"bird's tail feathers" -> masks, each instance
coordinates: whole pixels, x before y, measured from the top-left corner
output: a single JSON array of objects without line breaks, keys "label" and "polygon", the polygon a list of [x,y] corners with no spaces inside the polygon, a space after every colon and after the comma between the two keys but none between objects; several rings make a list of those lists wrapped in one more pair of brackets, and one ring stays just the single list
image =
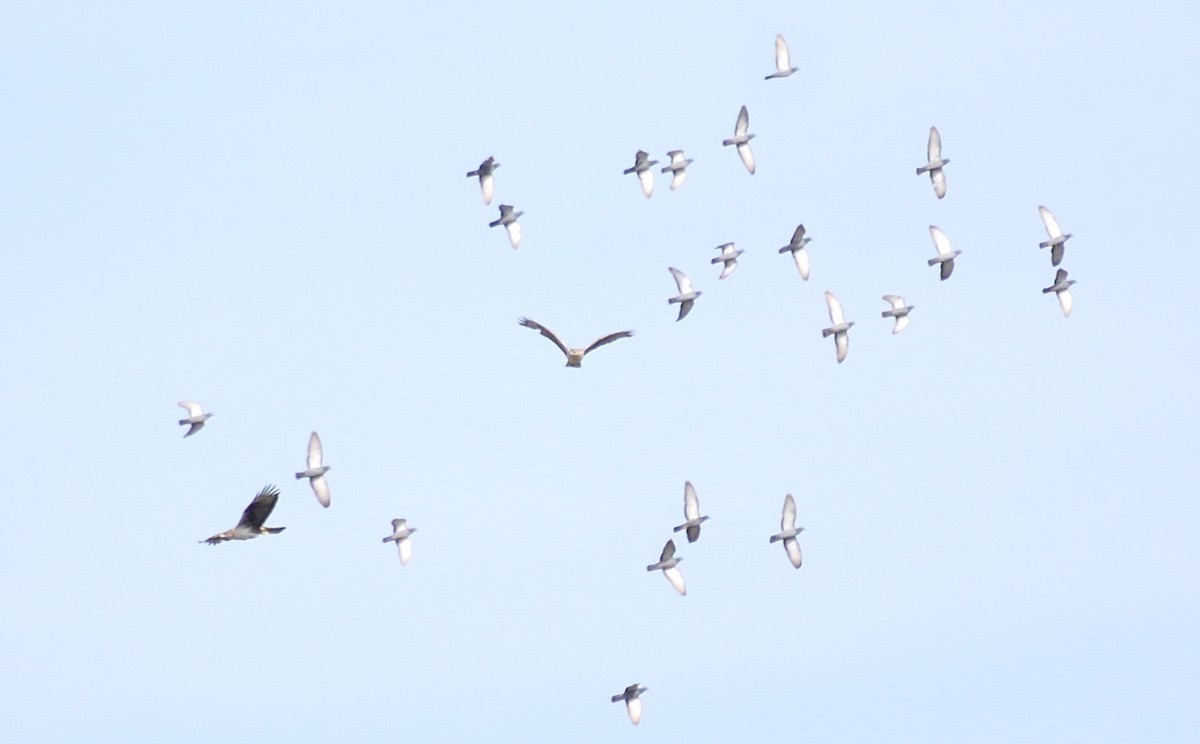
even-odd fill
[{"label": "bird's tail feathers", "polygon": [[928,166],[923,166],[921,167],[916,169],[916,175],[920,175],[929,171],[929,170]]},{"label": "bird's tail feathers", "polygon": [[301,472],[297,472],[296,474],[295,472],[295,479],[299,480],[305,477],[305,473]]},{"label": "bird's tail feathers", "polygon": [[727,146],[736,144],[734,143],[736,142],[732,139],[727,139],[722,142],[723,146]]},{"label": "bird's tail feathers", "polygon": [[938,259],[929,259],[927,263],[928,263],[929,266],[933,266],[940,262],[939,261]]},{"label": "bird's tail feathers", "polygon": [[475,177],[480,175],[480,171],[478,170],[474,170],[469,172],[465,175],[468,177]]},{"label": "bird's tail feathers", "polygon": [[774,543],[779,541],[783,539],[780,535],[775,535],[770,538],[769,542]]},{"label": "bird's tail feathers", "polygon": [[489,223],[489,227],[495,227],[500,225],[501,224],[501,220],[496,220]]}]

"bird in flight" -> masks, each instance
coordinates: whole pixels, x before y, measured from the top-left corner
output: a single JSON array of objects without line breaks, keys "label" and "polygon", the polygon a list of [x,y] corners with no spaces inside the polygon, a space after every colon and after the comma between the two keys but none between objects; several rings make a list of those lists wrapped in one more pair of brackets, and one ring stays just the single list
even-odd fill
[{"label": "bird in flight", "polygon": [[686,480],[684,496],[684,512],[686,522],[673,528],[673,532],[679,532],[685,530],[689,544],[696,542],[700,536],[701,524],[710,518],[706,516],[700,516],[699,511],[698,496],[691,482]]},{"label": "bird in flight", "polygon": [[633,725],[638,725],[641,717],[642,707],[640,697],[648,689],[635,684],[629,686],[620,694],[612,696],[611,701],[614,703],[621,701],[626,702],[627,712],[630,720]]},{"label": "bird in flight", "polygon": [[799,68],[791,66],[788,46],[782,35],[777,34],[775,38],[775,56],[776,72],[766,76],[764,79],[769,80],[775,78],[784,78],[789,76],[798,71]]},{"label": "bird in flight", "polygon": [[683,557],[675,558],[675,547],[673,540],[668,540],[662,551],[658,562],[647,566],[646,570],[650,572],[661,570],[666,578],[681,596],[686,596],[686,589],[684,579],[677,566]]},{"label": "bird in flight", "polygon": [[649,160],[649,153],[639,149],[635,155],[635,165],[622,171],[625,175],[636,173],[640,182],[643,193],[647,198],[651,197],[654,184],[654,177],[651,168],[660,161],[654,160]]},{"label": "bird in flight", "polygon": [[276,534],[283,531],[285,527],[265,527],[264,523],[275,507],[280,493],[274,486],[268,485],[258,493],[244,511],[236,527],[217,534],[200,542],[213,545],[232,540],[250,540],[261,534]]},{"label": "bird in flight", "polygon": [[842,308],[836,297],[831,292],[825,291],[825,298],[832,325],[831,327],[822,330],[823,337],[834,336],[837,362],[842,363],[848,354],[848,331],[855,323],[854,321],[846,322]]},{"label": "bird in flight", "polygon": [[1039,206],[1039,212],[1049,239],[1040,243],[1039,248],[1051,247],[1052,266],[1059,267],[1064,255],[1065,243],[1072,235],[1063,233],[1054,215],[1045,206]]},{"label": "bird in flight", "polygon": [[734,249],[734,243],[730,242],[716,247],[716,250],[721,251],[720,255],[711,260],[711,264],[724,263],[724,265],[718,279],[723,279],[730,275],[737,267],[737,258],[745,252],[739,249]]},{"label": "bird in flight", "polygon": [[701,296],[703,292],[693,290],[690,279],[681,271],[673,267],[668,268],[674,278],[680,295],[667,300],[669,304],[680,303],[680,309],[677,322],[683,319],[691,310],[696,299]]},{"label": "bird in flight", "polygon": [[781,522],[781,532],[770,537],[770,543],[774,543],[782,540],[788,557],[792,565],[797,569],[801,567],[802,561],[802,553],[795,536],[804,531],[804,527],[797,528],[795,524],[796,516],[796,506],[792,494],[787,494],[783,507]]},{"label": "bird in flight", "polygon": [[189,415],[185,418],[178,421],[179,425],[189,425],[188,431],[184,434],[183,438],[189,437],[197,432],[204,427],[205,423],[213,414],[203,412],[202,407],[199,403],[192,401],[179,401],[178,406],[185,409]]},{"label": "bird in flight", "polygon": [[806,236],[805,226],[801,223],[796,229],[789,244],[779,249],[779,254],[792,253],[796,265],[802,279],[807,281],[809,277],[809,258],[805,247],[812,239]]},{"label": "bird in flight", "polygon": [[416,530],[416,528],[409,528],[405,519],[393,519],[391,522],[393,529],[393,534],[384,538],[381,542],[386,543],[390,541],[394,541],[398,548],[400,563],[406,567],[411,556],[412,549],[411,542],[409,538]]},{"label": "bird in flight", "polygon": [[674,191],[680,187],[686,177],[686,168],[695,161],[689,158],[684,158],[684,152],[681,150],[674,150],[667,153],[670,158],[670,163],[661,169],[662,173],[672,173],[672,180],[670,186],[670,190]]},{"label": "bird in flight", "polygon": [[1064,317],[1069,317],[1071,312],[1073,300],[1069,289],[1076,281],[1067,279],[1068,273],[1066,270],[1059,268],[1056,273],[1054,284],[1042,290],[1045,295],[1053,291],[1057,296]]},{"label": "bird in flight", "polygon": [[918,176],[923,173],[929,173],[937,198],[942,199],[946,193],[946,182],[943,167],[951,161],[941,157],[941,140],[940,135],[936,127],[931,127],[927,145],[927,164],[915,170]]},{"label": "bird in flight", "polygon": [[510,205],[503,204],[499,206],[500,213],[500,217],[496,220],[489,223],[489,227],[504,226],[508,234],[511,246],[514,250],[518,249],[521,238],[521,228],[517,220],[523,215],[522,211],[514,212],[514,208]]},{"label": "bird in flight", "polygon": [[883,300],[891,305],[891,309],[881,312],[882,318],[894,318],[895,322],[892,333],[894,335],[899,333],[909,326],[909,322],[908,314],[915,308],[912,306],[906,306],[906,301],[902,296],[888,294],[882,297]]},{"label": "bird in flight", "polygon": [[748,143],[757,135],[747,133],[749,118],[747,108],[743,105],[736,121],[735,128],[735,137],[723,140],[723,146],[735,145],[739,156],[749,173],[753,175],[755,171],[755,163],[753,154]]},{"label": "bird in flight", "polygon": [[295,479],[309,478],[310,484],[317,499],[323,507],[330,507],[330,491],[324,475],[331,468],[322,464],[323,451],[321,441],[315,430],[310,437],[307,453],[307,469],[295,474]]},{"label": "bird in flight", "polygon": [[938,255],[927,262],[929,266],[940,265],[940,277],[943,282],[950,277],[954,269],[954,259],[963,252],[959,250],[951,250],[950,241],[943,231],[937,227],[930,225],[929,229]]},{"label": "bird in flight", "polygon": [[525,327],[539,331],[541,335],[553,342],[564,354],[567,358],[566,367],[580,368],[584,356],[592,350],[620,339],[634,336],[634,331],[630,330],[617,332],[602,336],[583,348],[571,348],[565,345],[553,331],[532,320],[523,317],[519,319],[519,324]]},{"label": "bird in flight", "polygon": [[466,177],[478,177],[481,188],[482,195],[485,205],[490,205],[493,196],[494,188],[494,178],[493,173],[494,169],[500,167],[500,164],[496,162],[494,157],[488,157],[477,169],[468,172]]}]

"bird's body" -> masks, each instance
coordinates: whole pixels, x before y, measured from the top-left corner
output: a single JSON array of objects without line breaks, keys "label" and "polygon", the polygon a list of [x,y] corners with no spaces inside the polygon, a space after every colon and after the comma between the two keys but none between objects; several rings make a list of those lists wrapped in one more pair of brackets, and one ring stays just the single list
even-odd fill
[{"label": "bird's body", "polygon": [[629,686],[620,694],[611,696],[611,701],[614,703],[622,701],[626,702],[627,712],[630,720],[633,725],[637,725],[640,721],[642,709],[640,695],[647,691],[647,688],[641,687],[636,683]]},{"label": "bird's body", "polygon": [[802,563],[802,552],[795,537],[806,529],[795,526],[796,514],[796,507],[794,499],[790,493],[786,495],[782,512],[780,532],[770,537],[770,543],[782,541],[789,560],[796,569],[800,568]]},{"label": "bird's body", "polygon": [[963,252],[959,250],[952,250],[948,237],[938,227],[930,225],[929,230],[938,255],[927,262],[929,266],[940,265],[940,278],[943,282],[950,277],[954,269],[954,259]]},{"label": "bird's body", "polygon": [[809,277],[809,258],[805,247],[812,239],[806,236],[805,226],[801,224],[796,229],[789,244],[779,249],[779,254],[792,253],[796,265],[802,279],[807,281]]},{"label": "bird's body", "polygon": [[787,77],[798,71],[799,68],[791,66],[789,50],[787,44],[782,35],[777,34],[775,41],[775,56],[776,72],[766,76],[765,80]]},{"label": "bird's body", "polygon": [[283,531],[285,527],[265,527],[264,523],[275,507],[280,493],[275,487],[270,485],[263,488],[254,498],[244,511],[237,525],[232,529],[217,534],[200,542],[213,545],[232,540],[250,540],[261,534],[276,534]]},{"label": "bird's body", "polygon": [[407,565],[411,556],[412,547],[409,538],[417,529],[408,527],[405,519],[393,519],[391,523],[393,528],[393,534],[387,537],[383,538],[382,542],[386,543],[390,541],[396,543],[398,549],[400,562],[405,566]]},{"label": "bird's body", "polygon": [[693,543],[697,541],[700,535],[701,524],[710,518],[706,516],[701,516],[699,512],[698,497],[692,483],[689,481],[685,483],[684,504],[685,522],[673,528],[674,533],[686,530],[688,542]]},{"label": "bird's body", "polygon": [[649,153],[639,150],[635,156],[635,165],[622,171],[626,175],[636,173],[639,179],[643,193],[647,198],[651,198],[654,182],[652,167],[660,161],[654,160],[649,160]]},{"label": "bird's body", "polygon": [[489,227],[504,226],[508,234],[511,246],[514,250],[518,249],[521,238],[521,228],[517,220],[523,215],[523,211],[514,211],[514,207],[503,204],[499,206],[500,216],[498,219],[489,223]]},{"label": "bird's body", "polygon": [[748,142],[756,136],[747,132],[749,119],[747,108],[743,104],[735,124],[735,134],[733,138],[723,140],[723,146],[734,145],[746,169],[753,175],[755,171],[755,160]]},{"label": "bird's body", "polygon": [[478,169],[468,172],[466,177],[478,177],[480,183],[483,200],[486,205],[490,205],[493,196],[494,188],[494,179],[493,170],[501,165],[495,161],[494,157],[489,157],[481,163]]},{"label": "bird's body", "polygon": [[677,566],[682,559],[681,557],[675,557],[675,545],[673,540],[668,540],[661,554],[658,562],[647,566],[646,570],[650,572],[661,570],[668,581],[682,597],[686,595],[686,589],[684,579]]},{"label": "bird's body", "polygon": [[720,251],[720,255],[711,260],[711,264],[724,263],[724,265],[718,279],[723,279],[730,275],[738,267],[737,258],[745,252],[739,249],[734,249],[734,243],[730,242],[716,247],[716,250]]},{"label": "bird's body", "polygon": [[842,363],[846,358],[848,351],[848,330],[856,323],[852,321],[845,321],[843,310],[837,298],[830,292],[826,291],[825,298],[832,325],[828,328],[822,330],[822,337],[834,336],[837,362]]},{"label": "bird's body", "polygon": [[894,335],[899,333],[909,326],[909,313],[915,308],[912,306],[907,306],[904,298],[897,295],[885,295],[881,298],[891,306],[891,308],[880,313],[883,318],[894,318],[895,322],[892,333]]},{"label": "bird's body", "polygon": [[695,300],[703,293],[693,289],[690,279],[681,271],[673,267],[668,268],[674,278],[680,294],[668,300],[669,304],[681,304],[677,322],[683,319],[691,310]]},{"label": "bird's body", "polygon": [[520,318],[519,325],[539,331],[542,335],[554,343],[564,354],[567,358],[566,367],[579,368],[584,356],[592,350],[620,339],[630,337],[635,334],[632,330],[617,332],[600,337],[584,348],[572,348],[565,345],[553,331],[532,320],[525,318]]},{"label": "bird's body", "polygon": [[1057,269],[1054,284],[1042,290],[1045,295],[1053,291],[1057,296],[1064,317],[1069,317],[1073,306],[1073,299],[1069,289],[1076,281],[1067,279],[1068,273],[1065,269]]},{"label": "bird's body", "polygon": [[323,507],[329,507],[331,500],[330,492],[324,474],[330,470],[330,466],[322,465],[323,450],[321,441],[316,431],[311,433],[307,451],[307,468],[303,471],[295,473],[295,479],[309,478],[314,494]]},{"label": "bird's body", "polygon": [[194,434],[204,427],[205,423],[213,414],[204,412],[200,404],[193,401],[180,401],[177,405],[187,411],[188,416],[178,422],[180,426],[188,425],[189,429],[182,437],[187,438]]},{"label": "bird's body", "polygon": [[1045,206],[1039,206],[1039,212],[1049,239],[1040,243],[1039,248],[1051,247],[1052,266],[1059,266],[1064,256],[1065,248],[1065,243],[1072,235],[1063,233],[1054,215]]},{"label": "bird's body", "polygon": [[684,158],[684,154],[682,150],[674,150],[667,153],[670,158],[670,163],[661,169],[661,173],[672,173],[672,180],[670,186],[670,190],[674,191],[680,187],[686,177],[686,168],[694,161],[689,158]]},{"label": "bird's body", "polygon": [[941,141],[940,134],[936,127],[931,127],[927,145],[927,164],[916,169],[917,175],[929,173],[937,198],[942,199],[946,193],[946,182],[943,167],[951,161],[941,157]]}]

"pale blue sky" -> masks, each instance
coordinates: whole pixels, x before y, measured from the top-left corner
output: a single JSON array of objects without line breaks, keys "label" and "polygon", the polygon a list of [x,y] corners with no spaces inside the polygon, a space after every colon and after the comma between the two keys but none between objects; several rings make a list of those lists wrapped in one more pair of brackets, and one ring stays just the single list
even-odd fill
[{"label": "pale blue sky", "polygon": [[[1139,4],[1047,2],[761,4],[742,13],[694,3],[510,4],[42,3],[0,9],[0,242],[4,247],[2,422],[8,494],[0,552],[0,718],[13,741],[366,741],[608,741],[1181,742],[1200,739],[1196,340],[1192,283],[1200,271],[1196,250],[1198,9],[1186,2]],[[687,598],[646,570],[680,520],[683,480],[694,481],[709,521],[698,544],[681,543]],[[1073,235],[1063,264],[1078,281],[1070,320],[1039,290],[1053,279],[1037,205],[1046,204]],[[284,534],[210,548],[196,542],[229,526],[265,483],[284,489],[272,520]],[[649,201],[624,170],[640,147],[659,159],[679,147],[696,161],[679,192],[661,176]],[[577,344],[628,327],[638,336],[597,351],[573,371],[547,341],[516,324],[526,314]],[[324,439],[334,506],[323,511],[296,472],[312,429]],[[796,494],[806,564],[796,572],[771,536],[785,492]],[[930,124],[943,134],[949,194],[939,203],[918,167]],[[846,364],[835,365],[822,291],[835,291],[855,325]],[[759,173],[749,177],[725,139],[743,103],[749,110]],[[933,223],[964,253],[948,283],[926,265]],[[813,237],[809,283],[776,250],[802,221]],[[668,265],[686,270],[704,296],[677,325]],[[408,568],[380,541],[397,515],[419,528]],[[520,251],[487,225],[502,202],[526,211]],[[197,399],[216,415],[196,437],[181,441],[179,399]],[[637,730],[608,698],[634,681],[649,687]],[[883,293],[902,293],[917,309],[899,337],[881,317]],[[501,162],[491,208],[465,173],[491,154]],[[712,247],[731,240],[747,251],[736,274],[718,284]],[[769,83],[775,33],[787,36],[799,74]]]}]

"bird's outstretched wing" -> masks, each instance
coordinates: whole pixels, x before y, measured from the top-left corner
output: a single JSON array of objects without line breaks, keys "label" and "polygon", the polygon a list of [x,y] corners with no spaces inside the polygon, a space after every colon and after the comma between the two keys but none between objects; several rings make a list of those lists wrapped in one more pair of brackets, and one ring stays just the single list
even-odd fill
[{"label": "bird's outstretched wing", "polygon": [[307,464],[309,469],[319,468],[322,464],[323,452],[322,444],[317,432],[311,432],[307,453]]},{"label": "bird's outstretched wing", "polygon": [[786,531],[794,529],[796,517],[796,505],[792,494],[787,494],[783,506],[781,522],[781,530]]},{"label": "bird's outstretched wing", "polygon": [[777,34],[775,41],[775,59],[777,71],[784,72],[790,71],[791,67],[789,50],[787,44],[782,35]]},{"label": "bird's outstretched wing", "polygon": [[891,294],[882,296],[882,299],[890,304],[892,308],[897,310],[902,309],[905,305],[905,301],[903,297]]},{"label": "bird's outstretched wing", "polygon": [[693,291],[690,279],[681,271],[673,267],[669,267],[669,270],[673,277],[681,294],[686,294]]},{"label": "bird's outstretched wing", "polygon": [[796,229],[791,240],[791,245],[800,245],[805,237],[806,231],[804,224],[800,224]]},{"label": "bird's outstretched wing", "polygon": [[519,321],[520,325],[539,331],[541,335],[545,337],[551,341],[561,350],[563,354],[569,357],[569,349],[557,336],[553,331],[530,319],[522,317]]},{"label": "bird's outstretched wing", "polygon": [[1052,213],[1045,206],[1039,206],[1039,212],[1047,233],[1050,238],[1057,238],[1062,236],[1062,232],[1058,222]]},{"label": "bird's outstretched wing", "polygon": [[180,401],[177,405],[180,407],[185,409],[190,417],[203,415],[202,405],[194,401]]},{"label": "bird's outstretched wing", "polygon": [[844,314],[839,301],[831,292],[825,291],[825,297],[831,321],[835,326],[844,323]]},{"label": "bird's outstretched wing", "polygon": [[248,528],[256,530],[261,528],[275,507],[280,494],[279,490],[271,484],[263,488],[254,498],[244,511],[238,524],[238,528]]},{"label": "bird's outstretched wing", "polygon": [[942,145],[940,135],[936,127],[931,127],[928,140],[927,150],[928,162],[934,162],[940,159],[941,155],[941,149]]},{"label": "bird's outstretched wing", "polygon": [[698,497],[693,485],[690,481],[686,481],[685,486],[684,503],[685,519],[689,521],[696,519],[700,516],[698,502]]},{"label": "bird's outstretched wing", "polygon": [[735,126],[735,135],[739,136],[746,135],[748,128],[748,123],[749,119],[747,107],[743,105],[740,110]]},{"label": "bird's outstretched wing", "polygon": [[660,558],[660,562],[664,562],[669,560],[674,556],[676,549],[673,540],[668,540],[662,551]]},{"label": "bird's outstretched wing", "polygon": [[634,331],[628,330],[613,333],[606,335],[595,340],[583,350],[584,355],[599,347],[613,342],[620,339],[630,337],[634,335]]},{"label": "bird's outstretched wing", "polygon": [[940,228],[931,225],[929,228],[935,247],[939,255],[948,255],[952,253],[950,242],[948,238]]}]

